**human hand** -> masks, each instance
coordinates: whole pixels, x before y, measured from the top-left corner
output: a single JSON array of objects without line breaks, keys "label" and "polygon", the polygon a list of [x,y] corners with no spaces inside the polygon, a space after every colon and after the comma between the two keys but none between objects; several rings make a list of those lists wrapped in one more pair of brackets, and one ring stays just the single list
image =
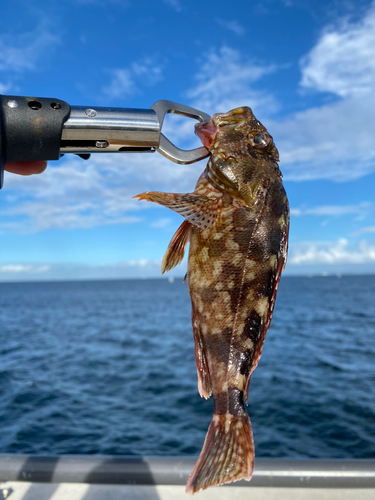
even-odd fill
[{"label": "human hand", "polygon": [[47,161],[31,161],[29,162],[11,162],[5,163],[4,168],[7,171],[12,173],[26,176],[34,174],[39,174],[45,171],[47,167]]}]

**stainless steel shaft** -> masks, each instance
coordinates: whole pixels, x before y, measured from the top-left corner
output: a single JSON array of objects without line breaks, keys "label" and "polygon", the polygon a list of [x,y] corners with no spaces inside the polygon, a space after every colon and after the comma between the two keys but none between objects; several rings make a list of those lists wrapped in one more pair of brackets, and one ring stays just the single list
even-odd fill
[{"label": "stainless steel shaft", "polygon": [[72,106],[70,116],[63,126],[60,149],[61,153],[82,153],[105,152],[125,152],[129,150],[131,152],[152,150],[160,144],[160,124],[156,112],[152,109],[114,108],[101,107],[89,108],[82,106]]}]

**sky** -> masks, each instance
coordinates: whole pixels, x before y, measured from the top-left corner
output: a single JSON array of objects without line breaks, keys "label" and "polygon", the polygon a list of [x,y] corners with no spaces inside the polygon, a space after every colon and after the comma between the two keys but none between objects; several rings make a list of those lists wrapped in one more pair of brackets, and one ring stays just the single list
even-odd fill
[{"label": "sky", "polygon": [[[363,0],[267,0],[257,1],[115,0],[92,0],[38,1],[14,0],[4,4],[0,21],[0,94],[60,98],[72,105],[148,108],[157,100],[166,99],[193,106],[210,114],[248,105],[272,135],[280,153],[280,166],[291,206],[290,250],[285,275],[375,273],[375,3]],[[131,199],[142,191],[191,192],[205,165],[205,160],[186,166],[174,164],[157,153],[134,154],[95,154],[87,162],[71,154],[51,163],[43,174],[26,177],[6,173],[4,187],[0,193],[0,281],[127,278],[160,276],[160,263],[169,241],[183,218],[165,208]],[[193,134],[194,121],[169,115],[162,132],[181,148],[199,147],[199,141]],[[186,261],[169,276],[184,276]]]}]

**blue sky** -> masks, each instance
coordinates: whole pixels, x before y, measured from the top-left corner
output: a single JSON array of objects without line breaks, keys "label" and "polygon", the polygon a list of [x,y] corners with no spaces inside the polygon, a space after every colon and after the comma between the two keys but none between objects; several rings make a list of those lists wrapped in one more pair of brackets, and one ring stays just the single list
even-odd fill
[{"label": "blue sky", "polygon": [[[108,0],[25,1],[13,0],[2,7],[0,38],[0,92],[6,94],[57,97],[73,105],[110,106],[148,108],[158,99],[167,99],[197,107],[210,114],[248,104],[273,136],[280,153],[280,162],[291,207],[290,253],[286,274],[353,273],[375,272],[375,3],[367,1],[272,0],[227,2],[170,0]],[[132,200],[132,195],[148,190],[190,193],[206,161],[187,166],[176,165],[156,154],[93,155],[87,162],[69,154],[58,162],[51,162],[43,174],[26,178],[6,173],[5,185],[0,194],[0,281],[17,280],[144,277],[160,276],[160,260],[172,235],[182,221],[181,217],[164,208]],[[199,146],[191,121],[169,116],[162,131],[181,147]],[[183,276],[187,262],[171,272],[171,276]]]}]

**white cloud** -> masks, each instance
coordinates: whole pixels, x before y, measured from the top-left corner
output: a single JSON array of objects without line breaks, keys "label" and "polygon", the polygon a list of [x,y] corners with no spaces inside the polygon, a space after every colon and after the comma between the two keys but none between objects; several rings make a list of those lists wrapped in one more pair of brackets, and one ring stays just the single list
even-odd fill
[{"label": "white cloud", "polygon": [[347,181],[362,177],[375,171],[375,122],[373,118],[375,111],[375,94],[365,99],[356,97],[333,104],[307,110],[296,114],[281,122],[268,120],[267,125],[274,138],[280,153],[281,167],[286,179],[291,180],[331,179],[337,181]]},{"label": "white cloud", "polygon": [[343,237],[334,242],[306,242],[292,245],[288,260],[289,265],[294,266],[324,264],[329,265],[342,264],[366,264],[375,262],[375,242],[371,243],[364,240],[359,242],[355,248],[350,248],[348,240]]},{"label": "white cloud", "polygon": [[21,72],[25,70],[34,70],[37,62],[44,53],[49,50],[54,45],[60,43],[60,37],[40,28],[32,32],[16,35],[3,35],[0,40],[0,70],[10,72]]},{"label": "white cloud", "polygon": [[103,89],[104,93],[105,93],[112,97],[117,97],[133,93],[137,90],[130,70],[126,69],[117,69],[111,71],[113,76],[111,81],[109,85]]},{"label": "white cloud", "polygon": [[13,264],[10,264],[6,265],[0,266],[0,273],[11,273],[9,274],[17,273],[38,273],[48,271],[50,267],[49,265],[40,265],[34,266],[36,265]]},{"label": "white cloud", "polygon": [[[375,91],[367,96],[357,95],[335,102],[296,113],[282,120],[273,118],[280,106],[271,94],[258,89],[259,81],[264,77],[280,68],[275,65],[260,64],[247,59],[238,51],[224,46],[218,51],[212,50],[204,55],[201,68],[196,77],[197,84],[187,92],[192,105],[209,113],[224,111],[246,104],[252,107],[256,116],[265,124],[274,138],[280,152],[281,168],[286,180],[299,181],[303,180],[326,179],[337,181],[347,181],[367,175],[375,170],[375,148],[374,144],[375,130]],[[180,136],[191,136],[191,124],[186,122],[168,132],[172,138]]]},{"label": "white cloud", "polygon": [[[80,279],[84,280],[103,279],[153,278],[161,278],[161,260],[157,259],[139,259],[137,260],[126,261],[113,264],[105,264],[91,265],[76,263],[46,263],[42,262],[36,263],[9,263],[0,267],[0,281],[4,282],[15,281],[30,281],[41,280],[45,281],[54,280],[75,280]],[[168,277],[183,277],[186,271],[186,260],[182,264],[168,273]]]},{"label": "white cloud", "polygon": [[[266,125],[273,136],[280,152],[281,166],[285,179],[295,181],[321,179],[328,179],[338,181],[347,181],[364,176],[375,170],[375,148],[374,144],[375,130],[375,93],[366,97],[356,95],[350,98],[294,114],[281,121],[271,118],[280,106],[272,95],[256,88],[261,78],[279,69],[274,65],[265,65],[248,60],[238,51],[225,46],[218,51],[210,51],[204,55],[200,70],[196,75],[197,84],[187,92],[192,105],[209,113],[224,111],[246,104],[252,107],[256,116]],[[180,126],[166,130],[172,139],[184,136],[192,137],[192,123],[183,122]]]},{"label": "white cloud", "polygon": [[171,219],[169,218],[161,218],[150,224],[151,227],[156,228],[165,228],[169,226],[171,222]]},{"label": "white cloud", "polygon": [[209,113],[224,112],[239,106],[247,105],[253,108],[255,114],[269,115],[271,109],[273,114],[278,107],[274,98],[265,92],[254,88],[254,84],[264,76],[276,71],[278,67],[273,64],[266,65],[245,59],[240,52],[234,49],[224,46],[217,52],[213,50],[204,55],[200,70],[196,76],[197,84],[189,90],[187,94],[194,106]]},{"label": "white cloud", "polygon": [[34,232],[54,228],[86,228],[102,225],[135,223],[141,220],[140,214],[156,205],[135,200],[131,197],[146,190],[159,190],[169,192],[188,192],[192,191],[199,176],[205,167],[202,163],[187,166],[177,165],[157,154],[138,154],[93,155],[88,162],[71,156],[62,160],[57,164],[49,166],[43,174],[28,177],[24,177],[6,173],[5,183],[7,192],[7,207],[4,203],[0,212],[0,232],[12,231],[22,233]]},{"label": "white cloud", "polygon": [[353,24],[343,20],[338,28],[328,27],[324,32],[315,46],[302,61],[302,76],[301,85],[304,87],[333,93],[343,97],[372,92],[374,88],[375,76],[375,10],[373,6],[361,21]]},{"label": "white cloud", "polygon": [[310,208],[304,207],[299,208],[291,209],[291,214],[294,216],[299,217],[307,215],[320,216],[326,216],[339,217],[344,215],[348,215],[352,214],[356,216],[355,220],[359,221],[364,219],[370,214],[374,212],[374,203],[370,202],[362,202],[356,205],[326,205],[318,206]]},{"label": "white cloud", "polygon": [[361,228],[354,232],[353,232],[352,236],[357,236],[362,234],[371,233],[375,233],[375,226],[369,226],[367,227]]},{"label": "white cloud", "polygon": [[173,8],[175,11],[180,12],[182,9],[181,4],[179,0],[163,0],[165,4],[166,4]]},{"label": "white cloud", "polygon": [[330,91],[340,97],[334,102],[293,114],[282,121],[268,120],[267,125],[274,138],[280,153],[281,167],[286,179],[297,181],[301,180],[328,179],[336,181],[348,181],[365,176],[375,171],[375,31],[375,10],[373,6],[359,23],[351,24],[343,21],[339,27],[326,29],[310,52],[302,61],[302,76],[301,85],[320,91]]},{"label": "white cloud", "polygon": [[243,26],[239,24],[236,20],[228,21],[230,20],[224,20],[217,18],[216,21],[219,25],[230,31],[231,31],[240,36],[245,34],[245,30]]},{"label": "white cloud", "polygon": [[140,61],[132,63],[128,68],[113,69],[108,71],[112,76],[111,82],[107,86],[103,88],[103,92],[110,97],[115,98],[126,95],[130,95],[139,93],[143,87],[151,86],[163,79],[162,70],[162,62],[146,58]]},{"label": "white cloud", "polygon": [[[103,225],[124,224],[134,223],[140,221],[140,217],[120,216],[111,217],[106,214],[101,213],[101,205],[93,203],[77,203],[72,205],[58,206],[54,205],[53,202],[26,202],[18,205],[18,206],[3,210],[2,213],[6,218],[17,216],[21,216],[22,220],[12,223],[13,230],[23,231],[27,230],[32,232],[37,231],[41,231],[53,228],[67,229],[74,228],[86,228],[95,227]],[[0,222],[0,230],[2,225]]]}]

